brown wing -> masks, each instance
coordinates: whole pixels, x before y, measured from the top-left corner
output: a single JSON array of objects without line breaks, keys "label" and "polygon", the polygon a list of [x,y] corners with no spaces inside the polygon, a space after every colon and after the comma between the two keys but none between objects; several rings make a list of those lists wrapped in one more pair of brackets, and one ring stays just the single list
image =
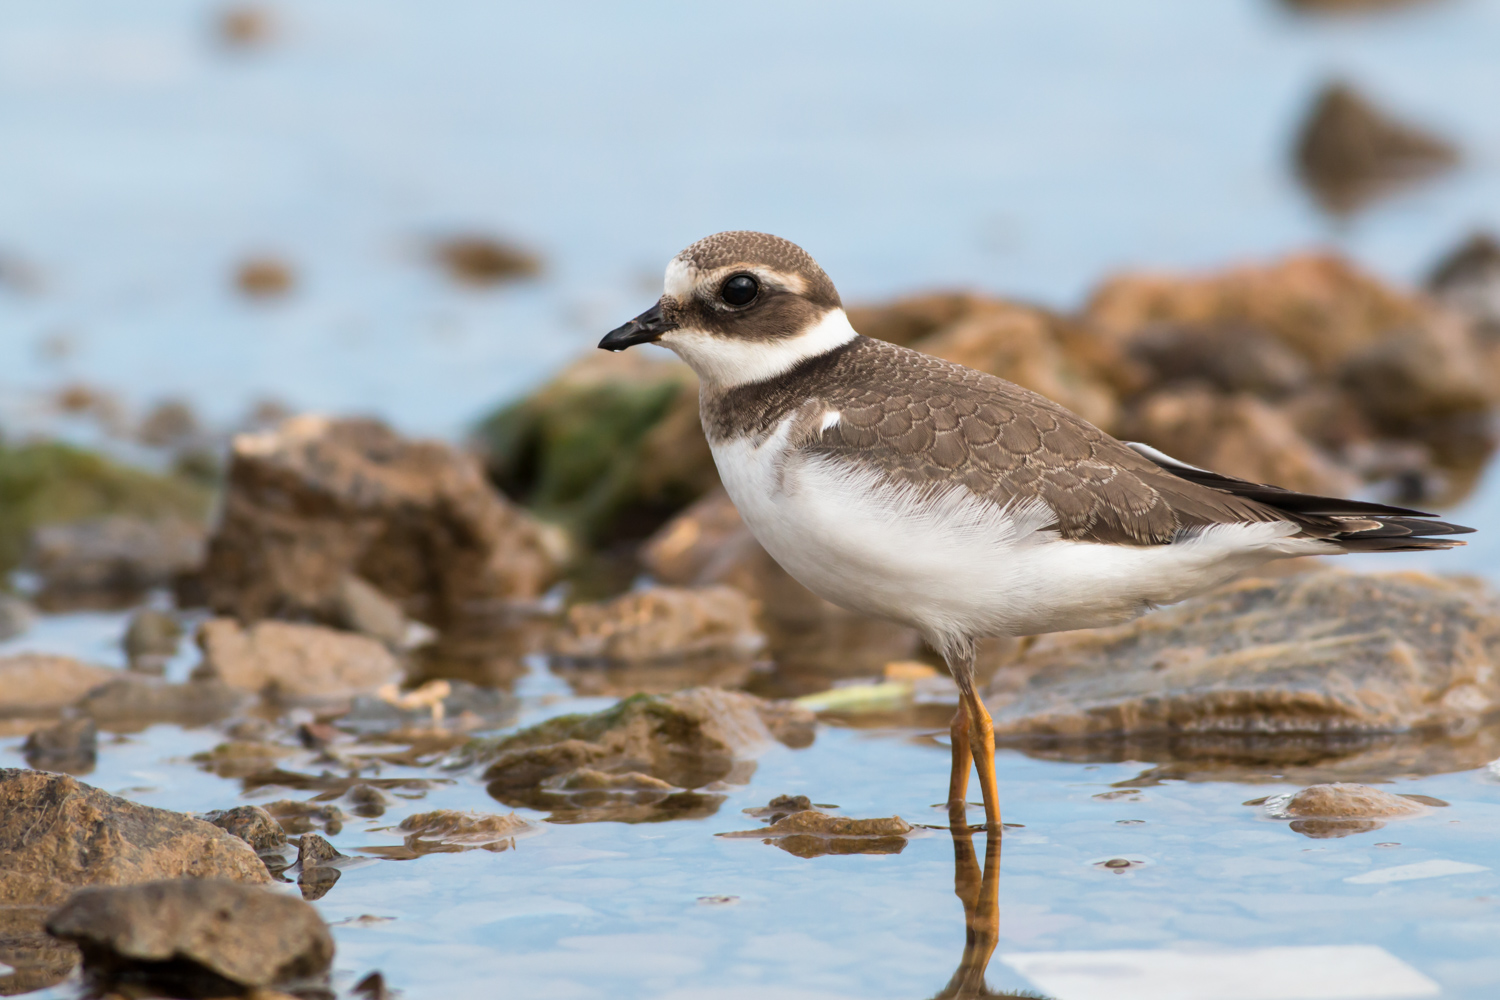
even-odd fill
[{"label": "brown wing", "polygon": [[[1154,461],[1044,397],[999,378],[891,344],[860,338],[825,364],[827,371],[797,373],[782,381],[788,400],[797,394],[796,382],[804,382],[802,400],[814,395],[841,415],[837,423],[824,431],[817,419],[803,424],[801,451],[875,466],[892,479],[921,487],[960,485],[1001,505],[1039,499],[1057,513],[1054,529],[1069,540],[1146,545],[1168,543],[1185,531],[1220,524],[1292,520],[1310,536],[1340,541],[1361,537],[1368,543],[1350,548],[1445,547],[1452,542],[1414,544],[1410,518],[1421,513],[1371,504],[1315,498]],[[1419,527],[1454,528],[1420,520]]]}]

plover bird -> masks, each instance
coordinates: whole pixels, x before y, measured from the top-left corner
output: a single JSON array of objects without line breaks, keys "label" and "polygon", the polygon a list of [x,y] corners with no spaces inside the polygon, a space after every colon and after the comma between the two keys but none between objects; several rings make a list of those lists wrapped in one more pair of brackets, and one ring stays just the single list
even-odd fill
[{"label": "plover bird", "polygon": [[852,611],[910,625],[945,659],[961,694],[953,724],[949,816],[962,824],[971,759],[978,769],[988,827],[1000,824],[991,719],[974,687],[975,642],[988,636],[1019,636],[1116,624],[1212,588],[1246,570],[1280,557],[1447,548],[1462,543],[1442,536],[1471,531],[1401,507],[1302,494],[1198,469],[1142,444],[1120,442],[1058,404],[1006,380],[859,334],[850,326],[834,284],[809,254],[782,238],[755,232],[725,232],[700,240],[669,261],[660,302],[599,342],[606,351],[657,342],[678,354],[700,377],[700,415],[722,482],[755,537],[778,563],[810,590]]}]

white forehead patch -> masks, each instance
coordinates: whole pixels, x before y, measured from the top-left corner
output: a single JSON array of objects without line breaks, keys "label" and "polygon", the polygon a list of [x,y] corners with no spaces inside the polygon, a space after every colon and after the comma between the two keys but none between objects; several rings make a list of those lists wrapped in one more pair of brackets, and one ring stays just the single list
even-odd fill
[{"label": "white forehead patch", "polygon": [[664,281],[664,295],[680,300],[686,299],[691,293],[694,285],[694,270],[685,258],[678,256],[669,261],[666,269]]}]

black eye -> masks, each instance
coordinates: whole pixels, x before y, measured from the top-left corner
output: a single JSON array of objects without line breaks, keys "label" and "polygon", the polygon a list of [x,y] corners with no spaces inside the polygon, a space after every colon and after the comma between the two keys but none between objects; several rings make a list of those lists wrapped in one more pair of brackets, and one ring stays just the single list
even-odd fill
[{"label": "black eye", "polygon": [[722,285],[720,292],[720,298],[725,302],[734,306],[743,306],[754,300],[759,290],[759,283],[753,276],[746,274],[739,274],[731,277]]}]

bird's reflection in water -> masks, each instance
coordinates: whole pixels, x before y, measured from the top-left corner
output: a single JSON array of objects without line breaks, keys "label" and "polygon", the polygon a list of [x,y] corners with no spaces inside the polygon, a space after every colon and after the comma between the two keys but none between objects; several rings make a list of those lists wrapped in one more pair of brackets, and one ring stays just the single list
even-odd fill
[{"label": "bird's reflection in water", "polygon": [[955,892],[963,905],[965,921],[965,942],[960,962],[945,988],[935,995],[933,1000],[980,1000],[984,998],[1035,998],[1037,994],[1022,992],[991,992],[985,984],[985,973],[998,941],[999,925],[998,890],[1000,870],[1001,836],[985,834],[985,856],[982,870],[977,858],[974,841],[974,829],[964,824],[951,826],[955,864]]}]

